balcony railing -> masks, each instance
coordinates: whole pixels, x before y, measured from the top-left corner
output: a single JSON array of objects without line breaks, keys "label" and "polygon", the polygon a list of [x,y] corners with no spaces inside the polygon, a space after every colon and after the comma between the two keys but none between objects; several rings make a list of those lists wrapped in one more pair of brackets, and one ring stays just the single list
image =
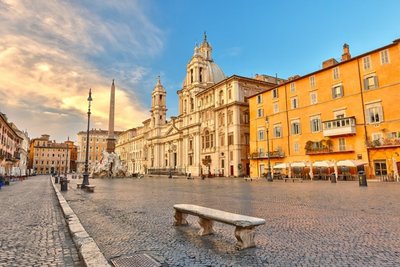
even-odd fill
[{"label": "balcony railing", "polygon": [[334,136],[347,135],[352,134],[356,134],[356,121],[355,117],[348,117],[344,118],[341,118],[322,122],[323,124],[323,134],[325,137]]},{"label": "balcony railing", "polygon": [[339,145],[341,146],[322,147],[307,149],[306,150],[306,154],[309,155],[332,154],[343,153],[349,153],[354,152],[354,148],[352,146],[348,145]]},{"label": "balcony railing", "polygon": [[[254,152],[250,154],[249,155],[249,159],[264,159],[268,158],[268,153],[266,152]],[[270,151],[269,156],[269,158],[283,158],[285,157],[285,153],[282,151]]]},{"label": "balcony railing", "polygon": [[369,141],[367,141],[367,147],[368,149],[372,149],[377,148],[375,149],[390,147],[400,147],[400,138],[386,138],[382,139],[375,140]]}]

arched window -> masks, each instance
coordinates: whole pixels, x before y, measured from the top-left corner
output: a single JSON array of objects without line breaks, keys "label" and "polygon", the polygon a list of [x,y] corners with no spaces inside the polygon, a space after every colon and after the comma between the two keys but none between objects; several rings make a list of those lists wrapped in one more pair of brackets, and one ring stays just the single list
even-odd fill
[{"label": "arched window", "polygon": [[202,70],[203,70],[201,66],[199,69],[199,82],[202,82]]},{"label": "arched window", "polygon": [[194,80],[193,73],[193,69],[191,69],[190,72],[190,80],[192,84],[193,82],[193,78]]}]

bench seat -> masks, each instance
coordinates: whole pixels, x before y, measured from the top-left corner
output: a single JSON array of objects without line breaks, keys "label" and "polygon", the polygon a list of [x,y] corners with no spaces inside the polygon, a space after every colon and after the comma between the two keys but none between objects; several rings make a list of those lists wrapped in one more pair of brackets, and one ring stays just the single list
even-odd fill
[{"label": "bench seat", "polygon": [[255,227],[261,225],[265,224],[265,220],[260,218],[252,217],[228,212],[209,208],[190,204],[177,204],[173,206],[175,210],[175,226],[184,225],[188,224],[186,218],[188,214],[200,217],[199,218],[199,223],[201,227],[199,234],[200,236],[211,234],[213,233],[213,220],[235,226],[235,236],[237,239],[236,249],[240,250],[255,246],[254,238],[255,236]]},{"label": "bench seat", "polygon": [[93,185],[86,185],[85,188],[87,191],[94,193],[95,186]]}]

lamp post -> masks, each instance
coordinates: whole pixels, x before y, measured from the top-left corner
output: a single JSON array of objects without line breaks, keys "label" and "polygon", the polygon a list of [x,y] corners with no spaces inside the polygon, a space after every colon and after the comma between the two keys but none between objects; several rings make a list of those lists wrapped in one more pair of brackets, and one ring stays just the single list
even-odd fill
[{"label": "lamp post", "polygon": [[270,157],[269,144],[269,121],[268,116],[265,118],[266,126],[267,144],[267,156],[268,164],[267,177],[267,181],[272,182],[273,180],[271,173]]},{"label": "lamp post", "polygon": [[[66,158],[65,173],[65,179],[67,179],[68,167],[68,154],[69,146],[67,141],[66,154]],[[68,140],[69,142],[69,138],[68,136]]]},{"label": "lamp post", "polygon": [[88,185],[89,185],[89,181],[88,164],[89,146],[89,134],[90,122],[90,118],[91,110],[90,112],[91,105],[91,101],[93,100],[91,96],[91,89],[89,89],[89,95],[87,100],[88,102],[88,113],[87,111],[88,117],[87,127],[86,146],[86,152],[85,161],[83,178],[82,187],[83,188]]}]

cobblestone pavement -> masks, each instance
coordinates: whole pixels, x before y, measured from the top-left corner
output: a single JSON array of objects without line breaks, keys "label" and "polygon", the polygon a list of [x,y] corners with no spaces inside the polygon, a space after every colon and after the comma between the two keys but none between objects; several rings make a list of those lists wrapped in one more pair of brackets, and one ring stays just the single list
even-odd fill
[{"label": "cobblestone pavement", "polygon": [[33,176],[26,180],[17,182],[11,182],[10,186],[2,187],[0,191],[0,259],[0,266],[81,266],[77,251],[71,238],[52,186],[48,176]]},{"label": "cobblestone pavement", "polygon": [[[148,254],[166,266],[400,266],[400,183],[369,183],[368,187],[359,187],[357,182],[339,182],[335,184],[324,181],[285,183],[281,181],[268,182],[264,180],[246,182],[240,179],[216,179],[196,180],[156,178],[142,179],[91,179],[90,183],[96,185],[95,193],[88,193],[76,188],[75,183],[82,180],[72,180],[69,191],[63,194],[87,231],[92,236],[107,259],[144,253]],[[216,235],[198,237],[197,232],[199,228],[196,217],[188,216],[189,227],[173,227],[173,204],[190,203],[247,215],[265,218],[267,223],[256,228],[256,241],[257,247],[240,251],[235,251],[234,227],[219,223],[214,224]]]}]

